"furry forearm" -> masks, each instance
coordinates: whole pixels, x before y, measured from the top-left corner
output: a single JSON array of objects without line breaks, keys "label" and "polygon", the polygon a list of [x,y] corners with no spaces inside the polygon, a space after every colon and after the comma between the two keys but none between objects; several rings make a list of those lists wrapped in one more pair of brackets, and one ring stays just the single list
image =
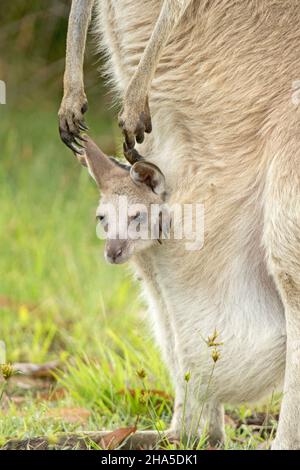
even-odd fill
[{"label": "furry forearm", "polygon": [[91,18],[92,8],[95,0],[73,0],[70,13],[68,30],[67,41],[66,64],[64,79],[64,84],[65,90],[72,91],[72,88],[78,88],[78,84],[83,87],[83,67],[84,55],[87,33],[88,28]]}]

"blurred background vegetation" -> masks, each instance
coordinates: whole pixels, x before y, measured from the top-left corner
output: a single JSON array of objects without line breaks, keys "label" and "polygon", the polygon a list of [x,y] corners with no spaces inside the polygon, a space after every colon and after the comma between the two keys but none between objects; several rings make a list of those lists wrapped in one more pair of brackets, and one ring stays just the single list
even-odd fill
[{"label": "blurred background vegetation", "polygon": [[[59,105],[62,89],[62,78],[64,67],[65,46],[67,26],[71,0],[16,0],[12,2],[8,0],[2,0],[0,18],[1,23],[0,34],[0,63],[1,79],[8,83],[9,102],[30,105],[42,95],[42,106],[54,102]],[[85,82],[91,98],[100,100],[99,107],[105,99],[101,84],[100,75],[96,65],[99,65],[99,58],[94,55],[92,41],[88,41],[87,54],[85,70]]]},{"label": "blurred background vegetation", "polygon": [[46,99],[59,101],[57,95],[61,87],[61,76],[64,65],[65,33],[67,26],[68,11],[71,2],[67,0],[46,1],[32,0],[27,1],[17,0],[13,2],[3,0],[1,4],[1,26],[0,33],[1,55],[0,63],[1,77],[8,84],[9,102],[21,100],[29,105],[36,100],[39,93],[43,96],[43,104]]},{"label": "blurred background vegetation", "polygon": [[[23,110],[35,110],[37,114],[46,111],[58,111],[62,94],[62,84],[64,68],[66,34],[71,0],[16,0],[12,2],[8,0],[2,0],[0,15],[0,80],[4,80],[7,86],[7,109]],[[113,118],[117,113],[111,109],[111,98],[101,79],[101,57],[95,54],[95,39],[90,37],[87,44],[85,67],[85,85],[89,100],[90,115],[96,114],[96,119],[91,121],[99,133],[96,122],[100,122],[100,134],[104,134],[102,140],[102,144],[108,151],[113,152],[115,147],[115,137],[117,132]],[[4,109],[0,109],[2,115]]]}]

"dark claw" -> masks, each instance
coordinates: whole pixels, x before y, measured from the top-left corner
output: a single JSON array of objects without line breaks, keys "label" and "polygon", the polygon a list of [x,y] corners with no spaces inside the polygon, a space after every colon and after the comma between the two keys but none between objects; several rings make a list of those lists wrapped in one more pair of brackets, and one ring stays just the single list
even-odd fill
[{"label": "dark claw", "polygon": [[82,147],[81,148],[74,144],[75,143],[70,143],[72,144],[68,145],[71,150],[76,154],[84,155],[85,152],[84,151]]},{"label": "dark claw", "polygon": [[136,136],[136,140],[138,144],[139,144],[143,143],[144,139],[144,127],[141,128],[141,129],[137,131]]},{"label": "dark claw", "polygon": [[134,137],[130,137],[126,131],[123,131],[124,137],[125,137],[125,141],[126,145],[129,150],[133,149],[135,145],[135,139]]},{"label": "dark claw", "polygon": [[127,147],[126,143],[124,141],[123,143],[123,153],[125,157],[129,162],[130,160],[130,158],[131,154]]},{"label": "dark claw", "polygon": [[78,139],[83,142],[87,142],[87,139],[80,134],[79,134],[75,137]]},{"label": "dark claw", "polygon": [[120,111],[119,118],[119,126],[122,130],[127,150],[127,152],[133,150],[135,146],[135,143],[142,144],[145,138],[145,133],[152,133],[152,126],[148,98],[147,98],[146,102],[146,106],[144,111],[140,113],[138,124],[136,128],[133,133],[127,131],[126,126],[126,122],[120,116],[124,116],[124,109]]},{"label": "dark claw", "polygon": [[149,121],[145,122],[145,132],[149,134],[152,132],[152,125],[151,118]]},{"label": "dark claw", "polygon": [[[74,138],[74,142],[77,147],[84,149],[86,147],[83,145],[75,139]],[[84,139],[79,139],[82,140]],[[79,138],[78,136],[77,138]]]},{"label": "dark claw", "polygon": [[134,158],[132,154],[132,150],[129,150],[125,142],[123,144],[123,152],[125,157],[128,162],[132,165],[135,163]]},{"label": "dark claw", "polygon": [[82,114],[85,114],[87,112],[88,108],[88,103],[86,103],[88,102],[84,103],[81,109]]},{"label": "dark claw", "polygon": [[152,131],[152,124],[150,111],[149,104],[149,100],[147,96],[145,111],[143,114],[143,120],[145,128],[145,132],[147,133],[151,133]]},{"label": "dark claw", "polygon": [[79,143],[77,139],[80,139],[82,141],[85,139],[81,138],[82,137],[78,135],[78,137],[76,134],[76,138],[73,134],[73,139],[72,143],[75,144],[76,147],[83,149],[85,148],[84,145],[82,145],[80,141]]},{"label": "dark claw", "polygon": [[61,128],[59,128],[59,130],[60,136],[63,142],[68,146],[69,146],[72,141],[70,138],[70,136],[68,132]]},{"label": "dark claw", "polygon": [[[74,135],[60,127],[59,130],[60,136],[63,142],[74,152],[78,154],[84,154],[84,147],[81,143],[76,140]],[[86,140],[79,136],[75,136],[81,140]]]},{"label": "dark claw", "polygon": [[79,125],[79,129],[82,131],[88,131],[89,129],[87,125],[83,122],[80,122]]},{"label": "dark claw", "polygon": [[145,159],[138,153],[136,149],[128,149],[128,148],[125,142],[123,144],[123,152],[125,157],[128,162],[132,165],[138,161],[141,161]]}]

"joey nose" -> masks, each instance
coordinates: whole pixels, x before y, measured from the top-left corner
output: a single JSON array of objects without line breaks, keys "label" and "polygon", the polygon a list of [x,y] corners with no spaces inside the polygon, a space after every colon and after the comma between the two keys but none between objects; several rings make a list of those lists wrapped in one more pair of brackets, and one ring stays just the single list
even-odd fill
[{"label": "joey nose", "polygon": [[107,261],[114,264],[119,262],[122,256],[123,252],[123,251],[122,247],[118,246],[115,246],[114,244],[111,246],[107,247],[106,254]]},{"label": "joey nose", "polygon": [[112,257],[115,261],[116,260],[122,255],[122,250],[120,247],[119,249],[115,251],[112,255]]}]

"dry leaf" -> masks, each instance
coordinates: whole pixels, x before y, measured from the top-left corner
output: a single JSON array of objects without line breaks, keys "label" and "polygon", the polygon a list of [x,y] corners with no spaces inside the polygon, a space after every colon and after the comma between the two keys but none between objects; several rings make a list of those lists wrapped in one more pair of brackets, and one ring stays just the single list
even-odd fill
[{"label": "dry leaf", "polygon": [[67,394],[67,390],[63,388],[58,388],[58,389],[41,392],[38,393],[37,398],[38,399],[42,401],[57,401],[63,399]]},{"label": "dry leaf", "polygon": [[15,308],[19,309],[20,307],[24,306],[30,311],[31,311],[37,308],[37,305],[30,304],[17,302],[17,301],[8,297],[2,296],[0,296],[0,308]]},{"label": "dry leaf", "polygon": [[91,414],[92,413],[88,410],[83,408],[55,408],[48,411],[47,414],[48,417],[53,418],[61,419],[66,422],[70,423],[79,424],[86,424]]},{"label": "dry leaf", "polygon": [[25,391],[30,390],[36,391],[37,390],[49,389],[54,383],[48,379],[50,378],[44,379],[31,377],[29,376],[15,375],[9,379],[8,386],[8,391],[10,395],[16,389],[20,389]]},{"label": "dry leaf", "polygon": [[14,403],[14,404],[18,406],[24,404],[26,402],[26,398],[23,396],[12,396],[14,397],[10,397],[10,401]]},{"label": "dry leaf", "polygon": [[24,375],[33,377],[44,378],[49,378],[53,379],[53,372],[57,369],[59,365],[59,362],[60,361],[56,360],[43,364],[21,363],[17,363],[13,364],[13,368],[18,372]]},{"label": "dry leaf", "polygon": [[126,439],[137,431],[137,429],[134,425],[134,427],[120,428],[110,433],[106,436],[102,438],[100,444],[103,449],[108,450],[112,450],[118,448]]}]

